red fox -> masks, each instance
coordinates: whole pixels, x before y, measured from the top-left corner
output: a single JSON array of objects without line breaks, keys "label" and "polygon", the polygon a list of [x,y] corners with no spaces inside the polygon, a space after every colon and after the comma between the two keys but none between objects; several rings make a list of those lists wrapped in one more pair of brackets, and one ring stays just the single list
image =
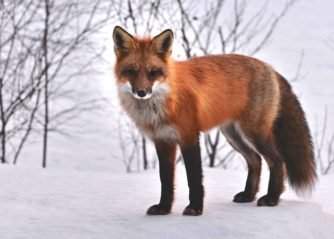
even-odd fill
[{"label": "red fox", "polygon": [[213,55],[192,58],[186,61],[176,61],[171,58],[173,32],[169,29],[152,38],[139,38],[131,35],[120,27],[116,26],[113,33],[114,47],[116,56],[115,73],[120,103],[139,129],[154,142],[159,161],[161,188],[160,202],[148,208],[147,215],[165,215],[171,212],[174,195],[174,178],[176,149],[179,144],[185,164],[189,189],[189,204],[183,211],[184,215],[201,215],[203,211],[204,188],[202,182],[202,170],[199,140],[199,133],[218,126],[231,146],[244,157],[248,165],[248,175],[244,191],[235,195],[233,201],[238,203],[253,202],[258,191],[261,169],[261,157],[265,158],[270,170],[268,193],[257,200],[257,206],[274,206],[278,204],[280,196],[284,189],[285,173],[292,187],[297,193],[312,189],[317,177],[311,136],[303,111],[288,82],[270,66],[254,58],[235,54]]}]

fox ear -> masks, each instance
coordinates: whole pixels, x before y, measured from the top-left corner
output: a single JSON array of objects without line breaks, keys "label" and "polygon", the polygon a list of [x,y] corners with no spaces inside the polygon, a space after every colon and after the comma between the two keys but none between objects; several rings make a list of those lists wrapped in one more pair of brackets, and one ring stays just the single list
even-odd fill
[{"label": "fox ear", "polygon": [[151,46],[154,51],[159,55],[163,57],[164,57],[171,54],[172,47],[173,41],[174,36],[172,30],[168,29],[167,29],[152,39],[152,44]]},{"label": "fox ear", "polygon": [[120,55],[128,53],[135,45],[133,36],[127,32],[122,28],[120,26],[116,26],[114,29],[113,34],[114,48],[116,55]]}]

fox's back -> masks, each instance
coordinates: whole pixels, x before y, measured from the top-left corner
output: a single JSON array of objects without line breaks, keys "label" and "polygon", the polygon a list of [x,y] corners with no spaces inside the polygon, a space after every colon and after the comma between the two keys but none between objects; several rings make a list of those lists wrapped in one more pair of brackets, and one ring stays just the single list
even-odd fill
[{"label": "fox's back", "polygon": [[191,91],[197,106],[197,116],[201,130],[207,130],[228,120],[244,120],[247,118],[248,123],[258,123],[262,121],[268,121],[270,124],[276,116],[279,99],[279,89],[275,71],[268,65],[254,58],[232,54],[216,55],[193,58],[187,61],[175,63],[170,83],[179,85],[178,89]]}]

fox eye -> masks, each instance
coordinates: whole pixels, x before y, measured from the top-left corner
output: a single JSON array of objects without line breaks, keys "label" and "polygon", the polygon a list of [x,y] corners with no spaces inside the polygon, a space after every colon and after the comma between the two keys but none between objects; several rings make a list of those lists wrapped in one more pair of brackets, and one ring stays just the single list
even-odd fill
[{"label": "fox eye", "polygon": [[162,70],[160,69],[153,69],[148,72],[148,76],[151,78],[154,78],[160,75],[162,75]]},{"label": "fox eye", "polygon": [[121,71],[123,72],[120,72],[124,75],[131,76],[133,76],[137,74],[137,72],[135,69],[131,68],[128,68]]}]

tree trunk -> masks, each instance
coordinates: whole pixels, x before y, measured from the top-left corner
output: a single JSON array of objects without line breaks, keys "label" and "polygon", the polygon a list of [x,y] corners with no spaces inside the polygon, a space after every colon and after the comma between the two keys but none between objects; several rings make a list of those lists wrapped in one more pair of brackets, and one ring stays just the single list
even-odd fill
[{"label": "tree trunk", "polygon": [[217,129],[214,142],[212,142],[210,134],[208,134],[206,139],[207,147],[207,151],[209,158],[209,167],[215,167],[215,163],[216,159],[218,146],[220,139],[220,131],[218,130]]},{"label": "tree trunk", "polygon": [[49,86],[48,65],[49,65],[48,58],[48,34],[49,16],[50,12],[49,11],[49,0],[45,0],[45,20],[43,42],[45,73],[44,95],[44,117],[43,138],[43,150],[42,167],[45,168],[47,163],[47,156],[48,136],[49,113]]},{"label": "tree trunk", "polygon": [[1,137],[1,153],[0,160],[1,158],[1,163],[5,163],[6,161],[6,122],[4,112],[4,105],[2,92],[3,86],[3,80],[4,79],[0,78],[0,105],[1,129],[0,133]]},{"label": "tree trunk", "polygon": [[144,136],[142,136],[142,144],[143,160],[143,164],[144,170],[147,170],[148,168],[147,151],[146,148],[146,140]]}]

